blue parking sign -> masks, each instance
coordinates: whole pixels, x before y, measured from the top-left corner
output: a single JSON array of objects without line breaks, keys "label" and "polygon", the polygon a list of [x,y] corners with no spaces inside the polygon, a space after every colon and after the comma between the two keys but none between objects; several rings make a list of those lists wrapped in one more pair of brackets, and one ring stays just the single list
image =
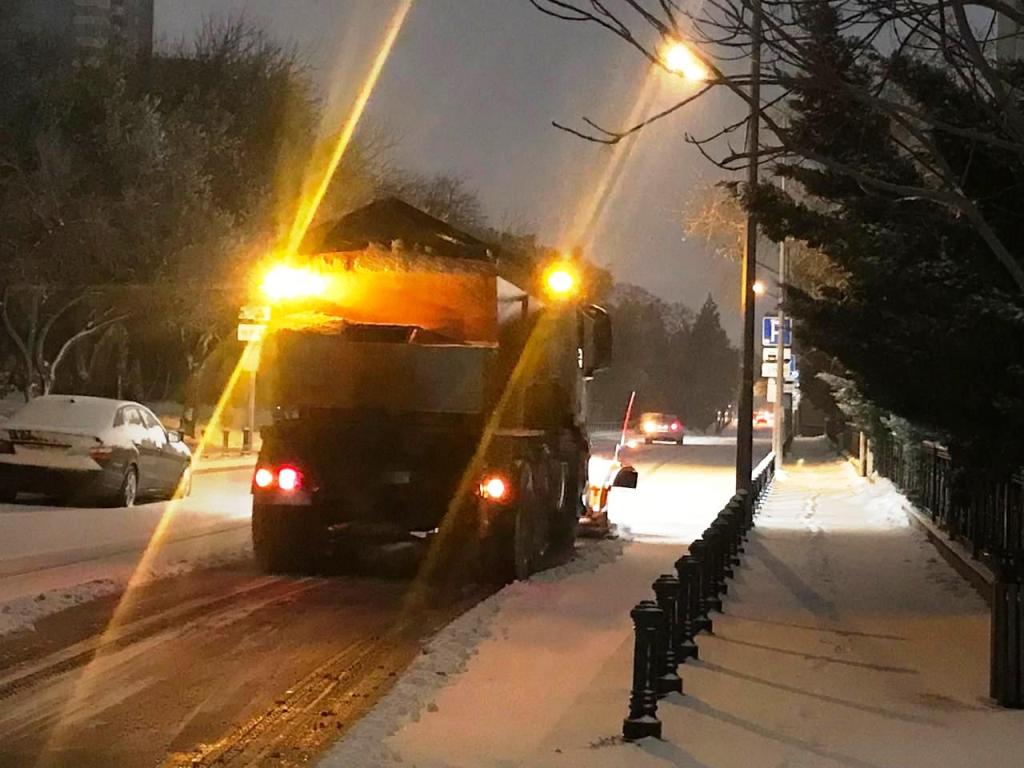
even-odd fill
[{"label": "blue parking sign", "polygon": [[[762,324],[762,345],[769,346],[777,345],[778,341],[777,331],[778,327],[778,316],[764,316]],[[789,347],[792,343],[792,322],[790,317],[785,318],[784,345]]]}]

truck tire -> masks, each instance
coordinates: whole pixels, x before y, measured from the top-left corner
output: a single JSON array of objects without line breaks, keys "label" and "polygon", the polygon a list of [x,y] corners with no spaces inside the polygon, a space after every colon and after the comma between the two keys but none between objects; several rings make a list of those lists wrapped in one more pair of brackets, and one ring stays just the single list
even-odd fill
[{"label": "truck tire", "polygon": [[553,507],[551,511],[550,526],[550,548],[557,555],[561,555],[572,550],[575,543],[577,523],[579,511],[578,490],[576,486],[574,474],[565,462],[560,462],[558,472],[553,479],[552,498]]},{"label": "truck tire", "polygon": [[500,510],[500,517],[482,545],[481,556],[481,572],[489,580],[504,583],[527,579],[535,570],[538,558],[536,543],[536,530],[537,500],[531,471],[527,468],[522,470],[513,503]]},{"label": "truck tire", "polygon": [[301,514],[302,510],[281,509],[254,504],[252,515],[252,541],[254,557],[259,568],[266,573],[294,573],[311,572],[315,566],[314,548],[316,544],[315,529]]},{"label": "truck tire", "polygon": [[537,497],[532,473],[524,470],[519,487],[519,493],[513,511],[511,539],[509,551],[510,559],[510,581],[524,581],[533,573],[536,566],[537,555],[535,542],[537,519]]}]

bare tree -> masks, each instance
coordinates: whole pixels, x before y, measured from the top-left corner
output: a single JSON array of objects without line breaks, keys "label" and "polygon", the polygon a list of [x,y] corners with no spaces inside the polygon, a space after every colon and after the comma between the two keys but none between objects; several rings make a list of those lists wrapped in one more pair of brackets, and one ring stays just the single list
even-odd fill
[{"label": "bare tree", "polygon": [[[1013,163],[1024,159],[1024,118],[1017,70],[995,60],[997,45],[1002,39],[996,20],[998,14],[1024,26],[1024,11],[1010,0],[840,0],[816,3],[805,0],[711,0],[690,6],[674,0],[528,0],[541,11],[559,19],[596,26],[629,45],[654,66],[667,69],[660,51],[672,42],[685,41],[710,74],[701,88],[668,108],[633,125],[609,129],[584,116],[581,129],[555,122],[556,127],[595,142],[613,144],[689,105],[719,86],[733,92],[766,129],[767,142],[749,151],[733,147],[732,137],[744,135],[749,116],[702,136],[685,137],[719,168],[735,171],[747,166],[754,152],[761,159],[810,163],[847,176],[866,188],[899,199],[926,199],[969,221],[1018,290],[1024,293],[1024,268],[975,200],[965,189],[962,173],[950,166],[937,145],[944,137],[954,137],[1003,151]],[[883,116],[890,122],[906,156],[925,172],[926,183],[900,184],[873,169],[851,166],[834,157],[807,150],[784,122],[783,106],[798,81],[801,87],[837,92],[863,106],[865,113]],[[923,107],[898,87],[898,71],[913,59],[937,63],[959,84],[975,93],[986,110],[985,122],[970,114],[960,119]],[[838,31],[879,74],[866,83],[852,82],[817,55],[816,42],[805,33],[806,16],[817,6],[826,6],[839,16]],[[761,85],[766,99],[751,104],[747,66],[754,2],[763,22]]]},{"label": "bare tree", "polygon": [[[1,311],[5,330],[19,354],[24,396],[27,402],[34,394],[48,394],[53,390],[59,371],[71,351],[85,340],[126,319],[127,314],[115,315],[111,309],[97,309],[89,305],[90,294],[80,293],[69,298],[48,287],[26,285],[4,287]],[[73,310],[85,308],[76,315]]]}]

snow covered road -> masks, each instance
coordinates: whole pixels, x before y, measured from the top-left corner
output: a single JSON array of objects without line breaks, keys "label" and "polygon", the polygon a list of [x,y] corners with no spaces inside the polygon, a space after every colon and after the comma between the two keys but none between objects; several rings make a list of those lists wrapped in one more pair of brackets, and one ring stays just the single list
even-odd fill
[{"label": "snow covered road", "polygon": [[[99,595],[120,590],[142,562],[145,571],[138,576],[148,578],[179,573],[195,566],[249,555],[249,537],[251,461],[236,461],[215,463],[195,474],[192,494],[182,501],[143,504],[127,509],[82,508],[26,503],[0,505],[0,634],[26,626],[38,618]],[[162,528],[159,545],[143,557],[158,527]]]}]

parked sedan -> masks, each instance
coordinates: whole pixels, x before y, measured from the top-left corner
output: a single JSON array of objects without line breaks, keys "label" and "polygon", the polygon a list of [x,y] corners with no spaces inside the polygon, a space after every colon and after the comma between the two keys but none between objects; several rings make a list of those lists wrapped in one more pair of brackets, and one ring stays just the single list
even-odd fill
[{"label": "parked sedan", "polygon": [[178,432],[167,432],[150,410],[137,403],[103,398],[72,395],[49,395],[34,399],[0,427],[0,500],[13,501],[19,492],[34,492],[53,496],[95,499],[114,506],[132,506],[139,497],[171,497],[178,493],[187,495],[190,485],[191,453]]}]

